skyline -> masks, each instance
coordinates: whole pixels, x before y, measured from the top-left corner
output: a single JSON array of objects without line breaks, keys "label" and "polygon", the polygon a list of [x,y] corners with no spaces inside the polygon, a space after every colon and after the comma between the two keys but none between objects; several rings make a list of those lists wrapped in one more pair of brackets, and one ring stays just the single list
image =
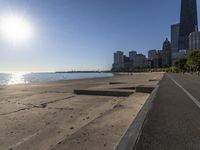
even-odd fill
[{"label": "skyline", "polygon": [[[49,1],[45,0],[41,1],[37,0],[6,0],[6,2],[1,2],[0,7],[0,14],[12,13],[22,15],[30,21],[35,30],[35,37],[29,42],[21,46],[10,45],[0,38],[1,51],[0,60],[0,72],[36,72],[72,70],[106,70],[111,68],[113,60],[112,53],[118,50],[122,50],[128,53],[128,51],[135,50],[141,53],[147,54],[147,51],[151,49],[161,49],[162,44],[166,37],[170,38],[170,25],[179,22],[180,12],[180,0],[175,1],[171,0],[167,1],[154,0],[150,2],[125,0],[125,2],[121,0],[97,1],[87,0],[83,2],[79,1],[65,0],[58,1],[54,0]],[[198,2],[197,2],[199,10],[200,6]]]}]

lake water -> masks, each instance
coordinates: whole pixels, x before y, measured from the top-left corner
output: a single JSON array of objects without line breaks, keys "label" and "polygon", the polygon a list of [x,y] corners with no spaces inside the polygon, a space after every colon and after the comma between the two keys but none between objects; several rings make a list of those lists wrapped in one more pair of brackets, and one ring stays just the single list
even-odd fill
[{"label": "lake water", "polygon": [[0,85],[7,85],[20,84],[37,83],[53,81],[65,80],[80,79],[92,78],[103,77],[110,77],[114,75],[111,73],[16,73],[10,74],[0,73]]}]

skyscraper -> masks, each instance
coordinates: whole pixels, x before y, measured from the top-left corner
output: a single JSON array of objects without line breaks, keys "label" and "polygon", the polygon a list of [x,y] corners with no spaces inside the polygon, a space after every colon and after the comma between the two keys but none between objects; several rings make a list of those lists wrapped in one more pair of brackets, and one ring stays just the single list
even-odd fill
[{"label": "skyscraper", "polygon": [[171,25],[171,41],[172,53],[174,53],[178,52],[178,48],[179,34],[179,25],[181,24],[177,23],[179,24],[175,24]]},{"label": "skyscraper", "polygon": [[168,39],[166,39],[163,44],[162,53],[162,67],[170,67],[171,65],[172,60],[171,57],[172,57],[171,52],[171,44]]},{"label": "skyscraper", "polygon": [[189,34],[195,31],[195,28],[198,27],[197,12],[197,7],[196,0],[181,0],[181,10],[180,21],[179,38],[179,44],[178,46],[179,50],[188,50],[189,48]]}]

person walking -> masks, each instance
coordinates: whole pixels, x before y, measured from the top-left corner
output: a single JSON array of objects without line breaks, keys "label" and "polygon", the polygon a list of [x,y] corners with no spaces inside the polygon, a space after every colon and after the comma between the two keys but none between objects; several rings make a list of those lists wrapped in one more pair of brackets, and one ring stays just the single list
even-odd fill
[{"label": "person walking", "polygon": [[199,77],[200,75],[200,64],[197,68],[197,73]]}]

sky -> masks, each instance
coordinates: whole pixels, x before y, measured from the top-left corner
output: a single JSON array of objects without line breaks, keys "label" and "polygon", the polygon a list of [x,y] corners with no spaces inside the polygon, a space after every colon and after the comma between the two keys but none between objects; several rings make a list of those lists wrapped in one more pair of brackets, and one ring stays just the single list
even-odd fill
[{"label": "sky", "polygon": [[[34,36],[28,41],[21,45],[14,45],[7,42],[2,38],[0,38],[0,72],[39,72],[73,70],[106,70],[111,68],[113,61],[113,53],[118,50],[122,50],[128,55],[128,51],[135,50],[141,53],[147,54],[147,51],[151,49],[161,49],[162,44],[166,37],[170,37],[170,25],[179,22],[181,0],[94,0],[0,0],[0,16],[11,13],[22,16],[28,20],[34,30]],[[198,3],[198,9],[200,6]]]}]

